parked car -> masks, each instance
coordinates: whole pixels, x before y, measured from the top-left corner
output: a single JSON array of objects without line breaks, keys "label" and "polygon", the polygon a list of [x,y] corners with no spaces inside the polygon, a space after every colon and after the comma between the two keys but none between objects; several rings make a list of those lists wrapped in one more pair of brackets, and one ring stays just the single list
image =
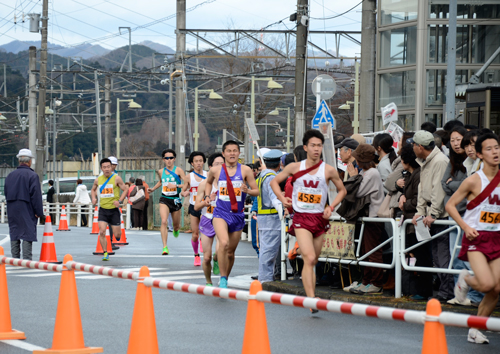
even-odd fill
[{"label": "parked car", "polygon": [[[75,196],[76,186],[77,186],[76,182],[79,177],[64,177],[54,181],[54,187],[57,193],[57,183],[59,183],[59,196],[64,197],[59,202],[72,202]],[[92,176],[88,177],[80,177],[87,188],[90,196],[90,192],[96,177]],[[42,185],[42,195],[43,201],[46,201],[47,193],[49,189],[48,180],[43,180]]]}]

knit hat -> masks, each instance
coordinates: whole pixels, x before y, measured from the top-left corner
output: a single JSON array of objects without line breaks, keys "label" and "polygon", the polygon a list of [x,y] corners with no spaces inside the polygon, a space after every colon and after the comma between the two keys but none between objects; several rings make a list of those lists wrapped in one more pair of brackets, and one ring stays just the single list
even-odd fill
[{"label": "knit hat", "polygon": [[372,145],[366,144],[360,144],[352,154],[352,155],[356,160],[358,162],[363,162],[361,163],[367,162],[374,161],[376,155],[375,154],[375,149]]}]

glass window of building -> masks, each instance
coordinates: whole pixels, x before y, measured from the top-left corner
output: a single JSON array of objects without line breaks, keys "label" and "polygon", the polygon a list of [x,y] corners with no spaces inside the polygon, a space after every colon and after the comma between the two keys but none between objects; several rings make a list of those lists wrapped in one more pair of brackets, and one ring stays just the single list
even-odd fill
[{"label": "glass window of building", "polygon": [[380,32],[380,49],[380,67],[382,68],[394,66],[416,64],[416,53],[417,31],[416,26],[412,26],[410,27],[406,27],[383,31]]},{"label": "glass window of building", "polygon": [[387,25],[398,23],[400,22],[417,20],[418,0],[381,0],[380,3],[381,13],[381,17],[380,21],[382,26]]},{"label": "glass window of building", "polygon": [[[495,0],[483,0],[475,4],[474,1],[466,0],[457,0],[457,19],[495,19],[500,18],[500,4]],[[449,19],[449,1],[443,0],[429,0],[429,17],[432,19]]]},{"label": "glass window of building", "polygon": [[393,102],[400,108],[414,108],[415,104],[415,89],[416,71],[413,70],[399,72],[389,73],[379,75],[380,80],[379,85],[379,102],[378,109],[392,102]]},{"label": "glass window of building", "polygon": [[[427,92],[426,99],[426,106],[440,105],[441,106],[446,103],[446,86],[447,70],[427,70],[427,81],[426,88]],[[457,70],[455,78],[456,84],[462,84],[468,82],[468,70]]]},{"label": "glass window of building", "polygon": [[[428,54],[428,63],[447,63],[447,52],[448,50],[447,45],[448,25],[430,25],[428,33],[428,43],[429,47]],[[470,51],[469,47],[471,35],[470,30],[470,26],[457,25],[457,32],[456,63],[469,63]]]}]

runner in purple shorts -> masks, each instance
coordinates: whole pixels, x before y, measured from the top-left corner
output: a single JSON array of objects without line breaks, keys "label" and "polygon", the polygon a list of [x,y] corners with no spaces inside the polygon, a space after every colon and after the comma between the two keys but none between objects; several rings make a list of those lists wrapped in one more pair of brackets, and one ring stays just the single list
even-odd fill
[{"label": "runner in purple shorts", "polygon": [[252,169],[237,162],[240,154],[240,149],[238,143],[234,141],[226,141],[221,149],[226,163],[221,166],[213,167],[209,172],[205,186],[205,195],[210,195],[214,185],[217,186],[218,197],[213,218],[213,225],[219,241],[220,245],[218,252],[218,257],[221,277],[219,287],[223,288],[227,288],[227,279],[234,263],[234,253],[238,245],[245,222],[244,215],[244,205],[246,194],[253,196],[257,196],[259,192],[253,173]]},{"label": "runner in purple shorts", "polygon": [[[215,233],[212,223],[213,214],[216,204],[217,192],[217,188],[212,187],[212,193],[209,195],[205,195],[205,189],[206,179],[199,184],[194,207],[196,211],[201,211],[202,216],[199,224],[199,228],[203,251],[203,261],[202,266],[206,279],[206,286],[212,286],[211,273],[212,269],[211,265],[212,253],[212,249]],[[221,153],[216,153],[209,156],[208,163],[209,168],[220,166],[224,163],[224,159]],[[220,274],[217,253],[213,253],[214,267],[213,266],[214,275]],[[218,251],[218,241],[216,247],[216,252]]]},{"label": "runner in purple shorts", "polygon": [[[478,307],[478,316],[490,316],[497,305],[500,291],[500,173],[499,169],[500,157],[499,137],[491,132],[478,137],[475,144],[476,154],[483,162],[483,168],[462,182],[459,188],[451,197],[446,205],[446,210],[450,215],[464,231],[462,246],[459,256],[460,260],[469,261],[475,275],[470,275],[466,269],[462,269],[455,287],[455,297],[460,301],[464,301],[470,287],[486,294]],[[489,343],[488,338],[475,328],[470,328],[468,335],[468,341],[474,343]],[[467,201],[466,213],[461,217],[456,207],[465,197]]]}]

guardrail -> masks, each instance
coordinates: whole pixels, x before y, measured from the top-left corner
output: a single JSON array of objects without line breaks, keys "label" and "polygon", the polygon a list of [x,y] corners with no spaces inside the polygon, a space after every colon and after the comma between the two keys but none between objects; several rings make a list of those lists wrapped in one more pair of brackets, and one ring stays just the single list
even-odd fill
[{"label": "guardrail", "polygon": [[[423,344],[424,348],[428,345],[433,353],[443,353],[437,349],[438,342],[446,348],[446,341],[444,327],[436,328],[436,324],[468,328],[472,327],[485,330],[500,331],[500,319],[461,314],[442,312],[439,302],[433,299],[428,302],[427,312],[375,306],[314,298],[263,291],[261,284],[257,281],[253,282],[249,291],[217,288],[150,277],[148,268],[144,265],[139,272],[128,271],[75,262],[70,255],[66,255],[61,265],[17,259],[4,256],[3,248],[0,246],[0,288],[7,294],[0,294],[8,309],[8,298],[7,277],[4,264],[21,267],[65,273],[61,278],[59,304],[62,297],[66,304],[70,302],[78,307],[78,298],[74,273],[75,270],[117,278],[132,280],[138,283],[129,343],[128,353],[142,353],[145,348],[154,348],[158,346],[156,333],[149,333],[156,330],[151,288],[155,288],[248,302],[247,318],[243,346],[243,353],[267,352],[255,348],[270,347],[263,303],[266,303],[305,308],[322,311],[406,322],[425,325]],[[68,332],[81,331],[81,321],[78,308],[70,307],[77,312],[78,319],[71,313],[67,313],[68,307],[60,315],[58,306],[55,329],[54,339],[66,336],[77,343],[76,336],[70,336]],[[58,321],[65,321],[69,317],[80,322],[80,326],[58,326]],[[10,314],[4,314],[4,321],[8,316],[7,331],[0,334],[16,333],[10,326]],[[136,331],[148,331],[148,336],[139,336]],[[258,328],[262,337],[256,338],[254,330]],[[74,345],[83,346],[83,333],[81,333],[81,342]],[[74,297],[77,301],[69,301],[66,297]],[[262,341],[258,344],[248,344],[252,342]],[[139,342],[134,344],[134,338]]]},{"label": "guardrail", "polygon": [[[420,242],[413,246],[406,248],[406,227],[412,220],[405,220],[401,226],[397,225],[398,221],[391,218],[365,218],[357,219],[362,223],[359,240],[355,240],[356,245],[356,260],[332,258],[318,258],[322,262],[338,263],[350,265],[356,265],[387,269],[394,269],[395,275],[395,297],[399,299],[402,295],[402,270],[428,272],[436,273],[459,274],[460,270],[452,269],[453,261],[456,257],[456,251],[462,247],[459,245],[461,238],[462,230],[454,221],[438,220],[433,223],[437,225],[450,225],[451,227],[433,236],[429,239]],[[446,234],[453,230],[457,230],[458,236],[454,245],[450,262],[448,268],[442,268],[411,266],[406,263],[405,254],[422,245]],[[391,223],[393,234],[389,238],[367,253],[362,255],[360,254],[363,237],[364,226],[365,222],[372,222]],[[374,252],[382,248],[392,241],[392,260],[390,264],[369,262],[364,260]],[[283,217],[281,231],[281,243],[282,247],[281,260],[281,280],[286,280],[286,264],[288,251],[286,246],[289,236],[285,231],[285,219]],[[331,217],[330,221],[346,221],[341,218],[337,217]]]}]

